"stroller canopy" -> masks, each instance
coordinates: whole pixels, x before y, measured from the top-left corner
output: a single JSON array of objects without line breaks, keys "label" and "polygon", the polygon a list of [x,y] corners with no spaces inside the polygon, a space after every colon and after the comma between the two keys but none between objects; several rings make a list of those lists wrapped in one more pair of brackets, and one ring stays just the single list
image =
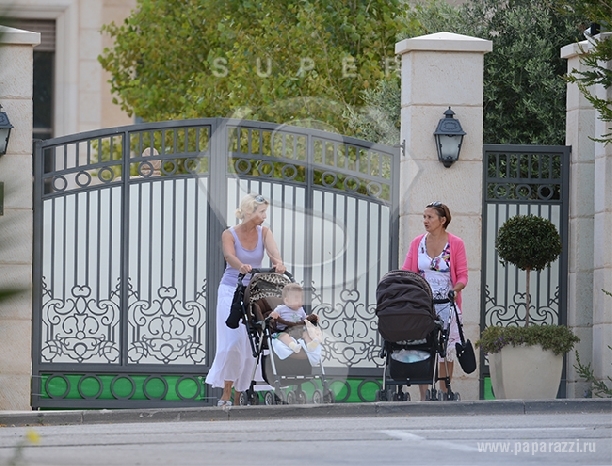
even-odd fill
[{"label": "stroller canopy", "polygon": [[265,298],[275,297],[280,299],[284,287],[291,282],[290,278],[283,274],[273,273],[260,273],[253,276],[246,290],[244,298],[247,303],[251,304]]},{"label": "stroller canopy", "polygon": [[375,313],[378,317],[378,330],[380,334],[386,341],[395,342],[410,340],[420,340],[426,338],[436,327],[436,317],[431,289],[426,280],[417,273],[400,270],[395,270],[387,273],[378,284],[376,292],[377,304]]}]

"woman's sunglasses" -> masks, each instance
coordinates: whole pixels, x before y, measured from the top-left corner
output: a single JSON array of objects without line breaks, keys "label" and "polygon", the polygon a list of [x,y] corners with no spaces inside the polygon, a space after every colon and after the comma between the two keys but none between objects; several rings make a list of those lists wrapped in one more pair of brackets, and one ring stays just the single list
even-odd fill
[{"label": "woman's sunglasses", "polygon": [[266,200],[263,195],[258,195],[253,199],[258,203],[265,203],[266,201]]},{"label": "woman's sunglasses", "polygon": [[437,207],[442,207],[443,205],[444,204],[439,201],[435,201],[427,205],[426,208]]}]

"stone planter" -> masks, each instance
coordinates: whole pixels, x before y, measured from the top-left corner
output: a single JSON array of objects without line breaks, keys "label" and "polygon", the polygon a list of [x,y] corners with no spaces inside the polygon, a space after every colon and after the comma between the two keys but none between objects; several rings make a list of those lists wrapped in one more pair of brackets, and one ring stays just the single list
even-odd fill
[{"label": "stone planter", "polygon": [[556,355],[551,351],[545,350],[539,345],[528,346],[524,345],[518,346],[509,345],[502,348],[499,353],[492,353],[488,354],[492,386],[496,399],[513,399],[530,400],[555,399],[558,391],[563,367],[563,354]]}]

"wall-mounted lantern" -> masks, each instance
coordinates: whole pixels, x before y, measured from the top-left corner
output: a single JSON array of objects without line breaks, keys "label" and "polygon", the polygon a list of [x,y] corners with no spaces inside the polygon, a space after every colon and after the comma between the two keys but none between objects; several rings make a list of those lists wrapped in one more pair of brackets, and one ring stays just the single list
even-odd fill
[{"label": "wall-mounted lantern", "polygon": [[459,121],[453,117],[454,113],[450,108],[444,112],[445,118],[441,118],[434,133],[439,160],[448,168],[456,161],[458,160],[462,144],[463,138],[466,134],[463,130]]},{"label": "wall-mounted lantern", "polygon": [[1,111],[2,107],[0,104],[0,156],[6,154],[8,144],[11,130],[13,127],[10,122],[6,113]]}]

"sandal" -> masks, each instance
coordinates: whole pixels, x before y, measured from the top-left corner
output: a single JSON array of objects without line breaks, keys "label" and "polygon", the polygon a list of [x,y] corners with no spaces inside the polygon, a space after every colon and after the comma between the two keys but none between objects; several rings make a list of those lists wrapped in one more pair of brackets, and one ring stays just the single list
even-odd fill
[{"label": "sandal", "polygon": [[228,406],[228,407],[232,406],[232,402],[228,400],[218,400],[217,406],[219,407]]}]

